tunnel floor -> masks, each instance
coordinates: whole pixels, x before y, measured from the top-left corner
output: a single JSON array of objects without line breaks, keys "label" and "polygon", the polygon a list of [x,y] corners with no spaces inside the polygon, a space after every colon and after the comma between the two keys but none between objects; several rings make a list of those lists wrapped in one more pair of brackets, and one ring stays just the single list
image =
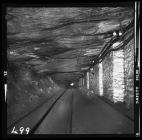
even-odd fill
[{"label": "tunnel floor", "polygon": [[88,97],[88,96],[84,94],[78,89],[67,89],[65,93],[57,102],[53,107],[52,109],[39,126],[34,133],[35,134],[133,134],[134,128],[134,122],[120,113],[111,106],[96,96],[92,99]]}]

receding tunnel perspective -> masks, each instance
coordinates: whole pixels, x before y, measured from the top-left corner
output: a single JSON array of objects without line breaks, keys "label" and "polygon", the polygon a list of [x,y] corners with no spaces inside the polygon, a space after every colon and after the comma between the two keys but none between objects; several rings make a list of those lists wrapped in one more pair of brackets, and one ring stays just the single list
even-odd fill
[{"label": "receding tunnel perspective", "polygon": [[97,7],[7,7],[6,12],[7,34],[7,57],[8,61],[7,68],[7,93],[6,97],[7,103],[7,133],[10,134],[134,134],[134,44],[134,13],[135,9],[131,6],[127,6],[102,7]]}]

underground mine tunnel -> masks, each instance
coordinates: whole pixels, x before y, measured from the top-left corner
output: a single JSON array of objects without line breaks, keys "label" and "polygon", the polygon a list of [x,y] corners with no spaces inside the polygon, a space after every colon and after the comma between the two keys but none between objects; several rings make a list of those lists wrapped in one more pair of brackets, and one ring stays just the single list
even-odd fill
[{"label": "underground mine tunnel", "polygon": [[6,98],[7,104],[7,134],[16,134],[134,134],[134,10],[133,6],[118,6],[112,7],[107,7],[39,7],[7,7],[5,17],[7,25],[7,57],[8,61],[7,66],[7,94]]}]

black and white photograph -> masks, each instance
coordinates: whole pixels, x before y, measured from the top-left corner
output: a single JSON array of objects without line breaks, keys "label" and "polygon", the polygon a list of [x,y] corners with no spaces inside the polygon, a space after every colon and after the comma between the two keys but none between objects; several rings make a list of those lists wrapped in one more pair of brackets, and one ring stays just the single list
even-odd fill
[{"label": "black and white photograph", "polygon": [[90,134],[86,136],[117,136],[140,137],[140,107],[139,90],[140,86],[139,82],[140,68],[140,1],[128,1],[127,2],[99,3],[86,4],[84,3],[67,5],[33,4],[29,5],[19,4],[4,4],[2,18],[3,37],[2,50],[3,84],[3,96],[2,100],[3,112],[2,111],[3,133],[8,137],[19,137],[17,136],[34,137],[65,136],[76,136],[84,134]]}]

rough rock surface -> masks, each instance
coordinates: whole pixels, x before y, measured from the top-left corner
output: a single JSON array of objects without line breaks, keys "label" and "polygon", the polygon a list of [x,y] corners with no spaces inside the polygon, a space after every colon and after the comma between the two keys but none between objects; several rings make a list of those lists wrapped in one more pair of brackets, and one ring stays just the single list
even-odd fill
[{"label": "rough rock surface", "polygon": [[[44,73],[48,74],[58,72],[66,72],[69,77],[61,74],[62,80],[66,82],[74,73],[67,73],[73,71],[76,71],[82,74],[81,68],[90,64],[91,56],[97,56],[106,43],[111,39],[113,31],[118,30],[122,27],[126,27],[133,19],[133,9],[130,7],[97,7],[91,8],[87,7],[71,8],[39,8],[26,8],[18,7],[20,8],[8,7],[7,10],[6,21],[7,19],[7,51],[8,61],[16,63],[22,63],[26,65],[30,65],[35,72],[40,73]],[[80,76],[76,76],[77,80]],[[54,78],[58,80],[58,78]]]}]

